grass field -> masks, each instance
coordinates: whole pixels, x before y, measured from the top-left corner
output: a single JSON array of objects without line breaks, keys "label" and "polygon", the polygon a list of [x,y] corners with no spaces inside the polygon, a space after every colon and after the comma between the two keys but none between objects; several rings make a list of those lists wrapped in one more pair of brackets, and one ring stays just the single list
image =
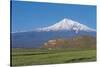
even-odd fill
[{"label": "grass field", "polygon": [[65,63],[78,62],[83,62],[96,61],[96,50],[94,49],[54,49],[50,50],[44,49],[35,49],[29,48],[31,49],[25,48],[23,49],[19,48],[15,48],[17,49],[13,48],[12,51],[12,66],[17,66],[32,65],[36,65],[51,64]]}]

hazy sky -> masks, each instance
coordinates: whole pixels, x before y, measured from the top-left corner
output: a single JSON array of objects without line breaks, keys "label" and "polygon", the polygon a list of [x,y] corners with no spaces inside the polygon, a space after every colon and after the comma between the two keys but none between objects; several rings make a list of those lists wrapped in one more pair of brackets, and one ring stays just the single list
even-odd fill
[{"label": "hazy sky", "polygon": [[12,32],[28,31],[32,30],[36,28],[48,26],[54,24],[59,21],[63,19],[63,18],[67,18],[77,21],[90,27],[96,29],[96,6],[79,5],[65,4],[56,4],[52,3],[54,4],[48,3],[32,2],[17,1],[13,1],[12,4],[12,16],[11,14],[12,20]]}]

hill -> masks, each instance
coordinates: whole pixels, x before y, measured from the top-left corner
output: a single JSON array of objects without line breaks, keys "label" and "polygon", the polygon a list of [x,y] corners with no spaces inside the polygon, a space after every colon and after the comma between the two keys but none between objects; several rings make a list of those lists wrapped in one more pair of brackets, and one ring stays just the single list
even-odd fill
[{"label": "hill", "polygon": [[50,48],[48,49],[57,48],[96,48],[96,38],[91,36],[78,36],[68,39],[58,39],[50,40],[44,43],[45,44],[41,47],[44,48]]}]

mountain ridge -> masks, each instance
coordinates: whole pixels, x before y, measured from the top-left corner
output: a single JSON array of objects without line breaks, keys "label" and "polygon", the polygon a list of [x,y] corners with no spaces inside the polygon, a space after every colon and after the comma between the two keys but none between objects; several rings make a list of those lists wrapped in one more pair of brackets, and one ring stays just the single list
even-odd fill
[{"label": "mountain ridge", "polygon": [[86,32],[91,31],[96,31],[96,30],[89,27],[85,25],[80,23],[67,18],[64,18],[64,19],[52,25],[47,27],[39,28],[38,28],[34,30],[39,32],[44,31],[46,32],[51,31],[59,31],[66,30],[64,31],[74,30],[77,34],[78,32],[79,31],[88,31]]}]

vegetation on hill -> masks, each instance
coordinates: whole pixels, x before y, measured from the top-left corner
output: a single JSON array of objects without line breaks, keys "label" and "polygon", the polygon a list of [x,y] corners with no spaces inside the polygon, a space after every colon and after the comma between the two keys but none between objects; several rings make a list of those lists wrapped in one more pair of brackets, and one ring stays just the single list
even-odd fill
[{"label": "vegetation on hill", "polygon": [[78,37],[74,37],[69,39],[58,39],[50,40],[47,42],[45,42],[43,46],[41,47],[50,49],[55,48],[96,48],[96,38],[91,36],[76,36]]}]

